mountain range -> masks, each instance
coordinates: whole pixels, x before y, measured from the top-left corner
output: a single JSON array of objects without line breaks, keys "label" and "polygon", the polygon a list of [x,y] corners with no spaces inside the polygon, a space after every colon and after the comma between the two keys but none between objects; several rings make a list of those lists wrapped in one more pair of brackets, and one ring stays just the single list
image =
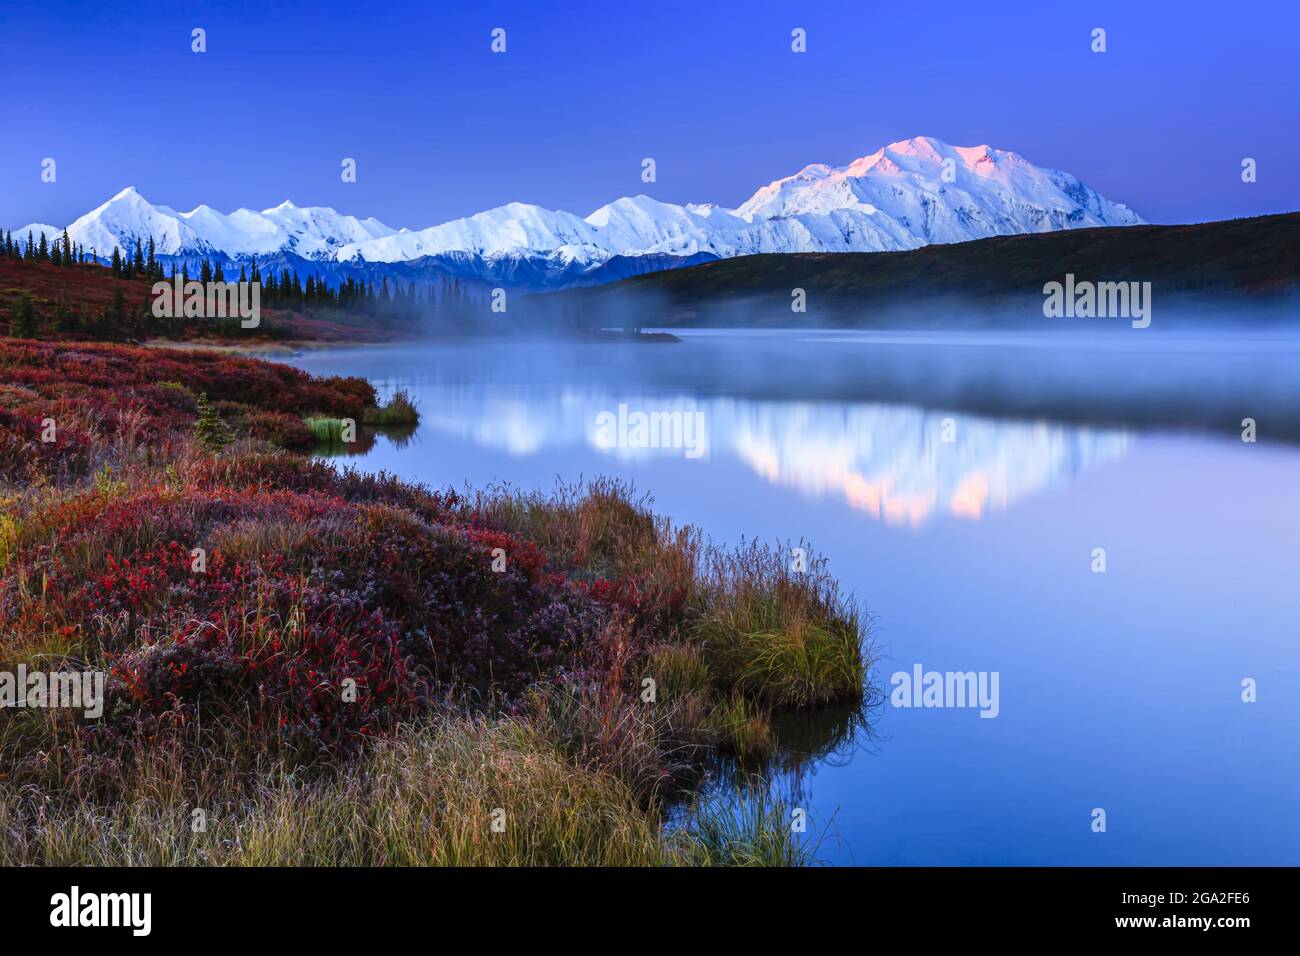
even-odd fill
[{"label": "mountain range", "polygon": [[[533,305],[559,324],[577,317],[624,326],[673,327],[840,327],[920,329],[1043,328],[1044,285],[1073,274],[1083,280],[1146,284],[1159,302],[1160,328],[1202,328],[1207,324],[1283,328],[1295,325],[1300,289],[1300,212],[1192,224],[1098,227],[985,238],[961,243],[937,243],[913,250],[859,254],[787,253],[737,257],[628,278],[624,281],[535,297]],[[792,313],[791,290],[805,290],[805,313]],[[1104,328],[1104,323],[1079,322],[1075,327]]]},{"label": "mountain range", "polygon": [[[233,263],[257,258],[266,267],[291,268],[332,281],[353,274],[419,282],[449,275],[490,284],[537,290],[597,284],[640,273],[751,254],[897,251],[987,237],[1090,227],[1142,224],[1143,220],[1126,206],[1108,200],[1068,173],[1033,165],[1015,153],[983,146],[957,148],[927,136],[894,143],[841,167],[816,164],[764,186],[734,210],[711,204],[671,205],[644,195],[617,199],[586,216],[515,202],[421,230],[394,229],[373,218],[360,219],[322,207],[299,207],[288,201],[260,212],[242,208],[226,215],[203,204],[186,213],[151,203],[131,186],[67,226],[70,239],[101,259],[153,237],[157,254],[174,262],[218,258]],[[51,241],[64,229],[38,223],[13,229],[16,239],[44,232]]]}]

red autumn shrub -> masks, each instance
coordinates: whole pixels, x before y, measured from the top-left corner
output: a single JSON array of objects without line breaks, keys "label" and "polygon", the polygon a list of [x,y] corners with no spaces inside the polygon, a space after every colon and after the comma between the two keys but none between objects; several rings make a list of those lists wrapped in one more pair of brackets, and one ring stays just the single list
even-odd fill
[{"label": "red autumn shrub", "polygon": [[248,414],[245,420],[247,431],[252,437],[264,440],[279,447],[289,449],[310,449],[314,442],[314,436],[301,417],[279,412],[258,411]]},{"label": "red autumn shrub", "polygon": [[59,428],[55,419],[54,440],[45,441],[47,430],[44,416],[31,416],[0,408],[0,481],[15,481],[37,477],[52,479],[69,479],[84,475],[90,468],[90,439],[85,433],[71,426]]}]

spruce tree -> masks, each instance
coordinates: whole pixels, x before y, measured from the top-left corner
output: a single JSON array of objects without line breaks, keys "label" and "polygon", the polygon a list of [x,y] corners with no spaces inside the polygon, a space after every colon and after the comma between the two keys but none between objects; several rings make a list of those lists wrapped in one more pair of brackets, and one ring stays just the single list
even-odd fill
[{"label": "spruce tree", "polygon": [[205,392],[198,395],[198,417],[195,424],[195,434],[201,446],[206,450],[213,452],[219,452],[232,441],[232,436],[228,428],[215,409],[208,401]]},{"label": "spruce tree", "polygon": [[114,296],[111,305],[104,315],[105,323],[110,334],[116,334],[124,323],[127,317],[127,312],[123,293],[120,287],[114,290]]},{"label": "spruce tree", "polygon": [[24,338],[28,339],[37,337],[38,323],[33,301],[30,293],[24,289],[19,295],[12,308],[9,334],[16,338]]},{"label": "spruce tree", "polygon": [[75,317],[68,305],[65,290],[60,288],[59,295],[54,308],[54,321],[56,326],[60,331],[69,332],[75,330]]}]

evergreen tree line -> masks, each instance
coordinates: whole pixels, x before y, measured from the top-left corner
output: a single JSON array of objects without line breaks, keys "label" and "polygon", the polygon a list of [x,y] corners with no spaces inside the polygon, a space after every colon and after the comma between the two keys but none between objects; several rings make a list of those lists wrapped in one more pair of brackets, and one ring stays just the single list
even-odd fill
[{"label": "evergreen tree line", "polygon": [[[68,266],[97,261],[94,249],[88,254],[83,244],[73,243],[66,230],[50,244],[43,233],[36,239],[29,229],[25,243],[21,239],[15,240],[11,229],[4,234],[0,252],[6,258],[38,262],[50,262],[55,265]],[[122,250],[115,245],[110,265],[113,276],[121,278],[131,278],[142,276],[159,279],[164,278],[162,263],[157,259],[154,239],[150,236],[146,250],[141,240],[137,238],[134,250]]]},{"label": "evergreen tree line", "polygon": [[[310,273],[304,280],[296,270],[284,269],[263,273],[255,258],[247,265],[241,263],[237,282],[260,282],[261,304],[267,308],[307,312],[334,310],[391,319],[433,314],[442,319],[470,320],[483,306],[457,277],[440,276],[436,282],[391,283],[385,276],[378,283],[350,276],[333,286]],[[65,266],[99,262],[94,249],[88,253],[83,244],[72,243],[66,232],[49,244],[43,232],[38,238],[29,231],[25,242],[14,237],[11,230],[4,235],[0,253],[7,258]],[[146,243],[137,237],[134,249],[114,247],[109,265],[112,276],[127,279],[143,277],[159,281],[177,276],[177,265],[173,262],[169,273],[156,253],[156,243],[151,235]],[[227,281],[222,261],[205,258],[199,261],[199,276],[191,277],[187,261],[179,265],[182,283],[195,278],[202,283]]]},{"label": "evergreen tree line", "polygon": [[[52,304],[39,309],[29,290],[22,290],[10,305],[8,334],[14,337],[31,339],[55,337],[55,333],[64,333],[72,337],[99,340],[147,339],[153,337],[179,337],[186,327],[201,324],[206,331],[238,338],[242,333],[238,319],[198,320],[179,318],[155,317],[148,301],[128,306],[122,288],[115,288],[110,304],[92,310],[87,303],[70,304],[63,289]],[[264,318],[258,332],[276,338],[289,333]]]},{"label": "evergreen tree line", "polygon": [[56,265],[67,266],[84,263],[93,259],[93,256],[88,256],[83,245],[71,243],[66,230],[51,243],[47,241],[45,234],[41,233],[39,239],[35,239],[30,229],[24,243],[21,237],[15,240],[11,229],[4,234],[0,243],[0,254],[8,259],[51,262]]},{"label": "evergreen tree line", "polygon": [[[332,286],[322,278],[309,274],[304,279],[297,271],[285,268],[263,272],[255,259],[247,265],[241,263],[237,282],[259,282],[261,302],[264,307],[299,312],[333,310],[389,318],[413,318],[421,314],[436,314],[446,318],[469,317],[483,306],[459,278],[442,276],[436,281],[419,284],[412,280],[405,283],[391,283],[383,276],[378,283],[350,276]],[[204,258],[199,263],[198,282],[227,282],[221,261]],[[188,263],[181,266],[181,281],[191,280]],[[177,273],[173,264],[172,277]]]}]

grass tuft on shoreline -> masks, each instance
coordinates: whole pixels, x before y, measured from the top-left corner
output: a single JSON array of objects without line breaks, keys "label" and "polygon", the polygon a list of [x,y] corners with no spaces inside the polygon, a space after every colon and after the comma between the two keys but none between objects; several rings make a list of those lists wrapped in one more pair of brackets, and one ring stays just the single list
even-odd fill
[{"label": "grass tuft on shoreline", "polygon": [[380,407],[367,409],[363,419],[366,424],[378,427],[393,427],[412,426],[418,423],[419,415],[417,407],[409,392],[405,388],[397,387],[388,401]]}]

